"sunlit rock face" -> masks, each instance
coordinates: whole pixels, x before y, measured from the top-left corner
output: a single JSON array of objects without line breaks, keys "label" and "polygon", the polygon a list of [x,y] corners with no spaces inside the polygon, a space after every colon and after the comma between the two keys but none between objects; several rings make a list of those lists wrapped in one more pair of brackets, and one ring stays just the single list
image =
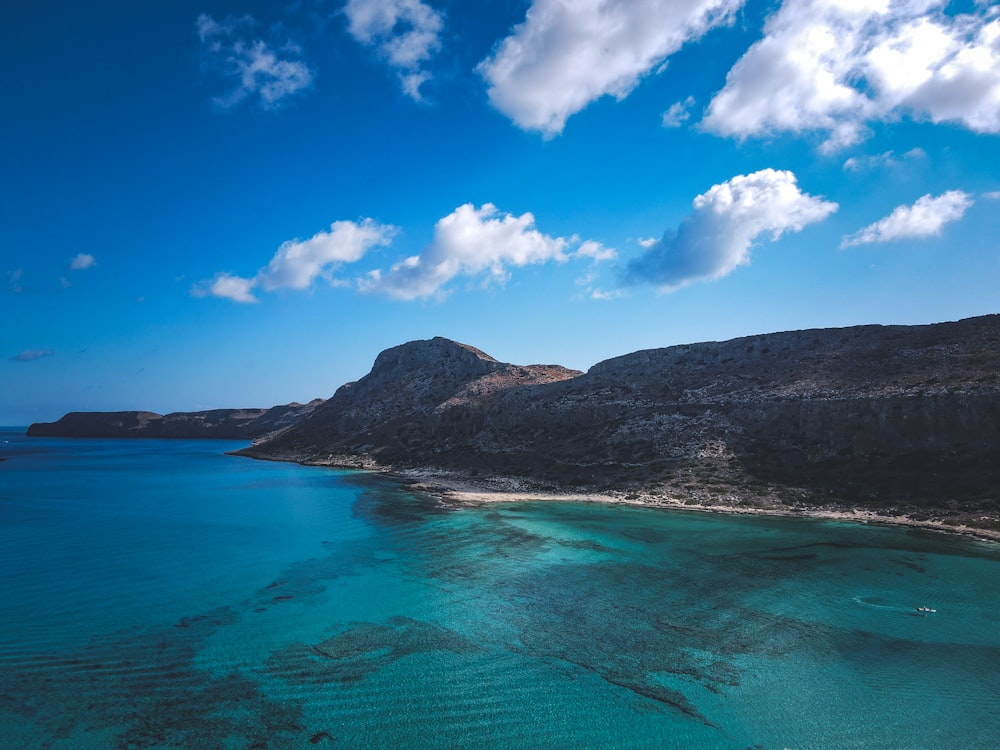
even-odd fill
[{"label": "sunlit rock face", "polygon": [[727,496],[736,501],[755,498],[781,502],[846,502],[882,506],[903,502],[913,505],[997,509],[1000,478],[1000,315],[926,326],[868,326],[787,332],[638,352],[598,363],[586,375],[552,365],[517,366],[499,362],[476,349],[441,338],[413,342],[382,352],[368,376],[344,386],[309,417],[273,439],[260,441],[245,453],[259,457],[370,467],[434,467],[463,472],[470,476],[511,475],[545,486],[633,490],[654,487],[679,497]]}]

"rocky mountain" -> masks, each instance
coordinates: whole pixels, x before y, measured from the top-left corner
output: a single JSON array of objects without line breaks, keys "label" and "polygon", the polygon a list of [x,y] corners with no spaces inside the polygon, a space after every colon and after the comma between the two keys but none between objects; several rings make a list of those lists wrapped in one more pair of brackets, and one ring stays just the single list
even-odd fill
[{"label": "rocky mountain", "polygon": [[471,346],[438,337],[427,341],[415,341],[383,351],[377,358],[370,373],[357,382],[345,384],[311,416],[274,439],[262,441],[239,453],[259,457],[354,466],[416,465],[438,456],[451,463],[455,449],[476,427],[466,417],[477,414],[482,407],[514,389],[551,384],[582,374],[557,365],[518,366],[502,363]]},{"label": "rocky mountain", "polygon": [[283,430],[307,417],[322,403],[320,398],[305,404],[294,403],[263,409],[220,409],[196,412],[177,412],[165,415],[143,411],[97,412],[70,412],[54,423],[34,423],[27,429],[28,436],[79,437],[115,437],[254,439]]},{"label": "rocky mountain", "polygon": [[553,365],[517,366],[500,362],[472,347],[439,338],[408,343],[382,352],[368,376],[344,386],[300,423],[241,452],[254,457],[335,465],[394,468],[432,467],[474,477],[509,476],[539,487],[661,492],[679,498],[727,497],[732,502],[860,504],[867,507],[954,508],[994,515],[1000,510],[1000,315],[925,326],[872,326],[787,332],[637,352],[597,364],[584,374]]}]

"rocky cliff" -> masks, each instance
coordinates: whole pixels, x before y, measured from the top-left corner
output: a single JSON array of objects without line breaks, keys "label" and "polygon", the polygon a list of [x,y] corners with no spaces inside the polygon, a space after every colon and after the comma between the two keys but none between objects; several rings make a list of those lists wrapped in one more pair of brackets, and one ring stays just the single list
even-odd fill
[{"label": "rocky cliff", "polygon": [[257,457],[354,466],[418,465],[426,462],[455,464],[457,451],[482,424],[482,408],[513,390],[555,383],[582,374],[557,365],[518,366],[499,362],[473,347],[438,337],[427,341],[415,341],[386,350],[377,357],[370,373],[357,382],[345,384],[308,418],[274,439],[263,441],[240,453]]},{"label": "rocky cliff", "polygon": [[340,465],[398,468],[435,467],[471,476],[512,475],[540,486],[655,491],[682,498],[728,497],[738,502],[862,504],[869,507],[956,508],[995,515],[1000,508],[1000,315],[927,326],[873,326],[788,332],[638,352],[599,363],[584,374],[551,365],[518,366],[502,363],[471,347],[443,339],[413,342],[382,352],[368,376],[346,386],[297,425],[242,452],[255,457]]},{"label": "rocky cliff", "polygon": [[79,437],[123,437],[240,439],[251,440],[286,429],[310,415],[323,401],[318,399],[305,404],[293,403],[265,409],[221,409],[196,412],[178,412],[165,415],[143,411],[99,412],[70,412],[54,423],[34,423],[27,429],[28,436]]}]

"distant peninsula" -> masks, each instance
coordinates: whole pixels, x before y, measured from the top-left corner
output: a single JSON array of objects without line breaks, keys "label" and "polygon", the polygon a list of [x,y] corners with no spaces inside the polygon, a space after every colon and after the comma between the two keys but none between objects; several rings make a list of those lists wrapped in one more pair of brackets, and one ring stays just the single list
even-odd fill
[{"label": "distant peninsula", "polygon": [[26,432],[28,436],[48,437],[153,438],[197,438],[253,440],[287,428],[306,418],[323,402],[320,398],[305,404],[295,402],[270,408],[234,409],[219,409],[194,412],[177,412],[164,415],[148,411],[70,412],[55,422],[31,424]]},{"label": "distant peninsula", "polygon": [[[395,472],[416,485],[461,499],[525,497],[591,497],[649,504],[752,512],[848,514],[852,518],[894,519],[941,527],[1000,531],[1000,314],[921,326],[864,326],[796,331],[641,351],[598,363],[585,373],[554,365],[516,365],[500,362],[476,348],[442,338],[411,342],[381,352],[369,373],[278,429],[270,429],[236,454],[264,459]],[[149,419],[144,427],[132,426],[131,435],[157,429]]]}]

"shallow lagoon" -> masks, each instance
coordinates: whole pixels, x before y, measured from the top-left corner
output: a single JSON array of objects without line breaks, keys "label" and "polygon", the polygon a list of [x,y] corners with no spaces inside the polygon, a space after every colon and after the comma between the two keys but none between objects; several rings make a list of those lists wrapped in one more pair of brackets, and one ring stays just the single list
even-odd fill
[{"label": "shallow lagoon", "polygon": [[3,434],[0,494],[0,746],[7,748],[98,748],[509,747],[856,748],[1000,747],[1000,627],[1000,547],[926,532],[807,520],[716,516],[586,504],[503,504],[454,509],[406,492],[378,477],[224,456],[236,444],[200,441],[30,440],[12,432]]}]

